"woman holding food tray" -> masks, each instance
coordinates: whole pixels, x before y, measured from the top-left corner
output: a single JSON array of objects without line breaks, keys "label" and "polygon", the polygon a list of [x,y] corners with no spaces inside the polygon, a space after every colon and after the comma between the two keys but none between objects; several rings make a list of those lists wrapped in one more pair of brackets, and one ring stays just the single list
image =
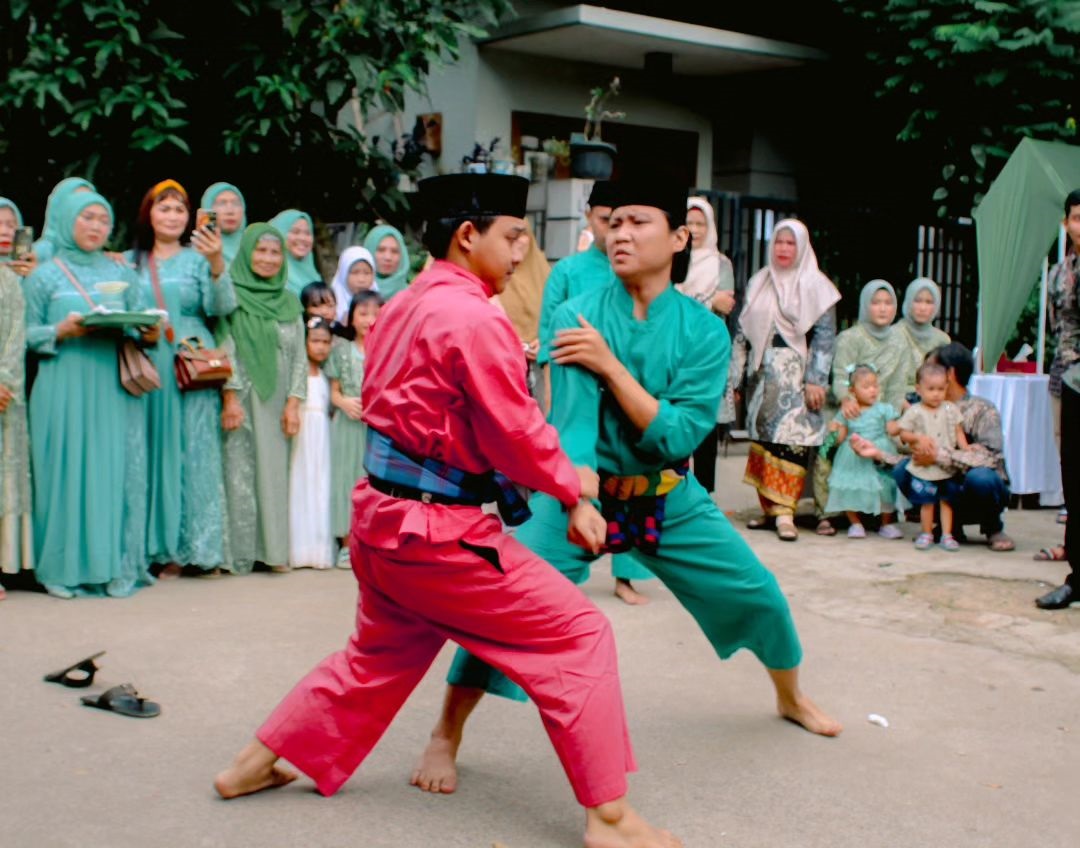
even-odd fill
[{"label": "woman holding food tray", "polygon": [[133,270],[105,256],[104,249],[113,225],[113,209],[101,195],[86,191],[68,195],[54,211],[56,253],[52,260],[40,266],[27,281],[27,345],[41,357],[40,372],[29,405],[32,468],[34,480],[33,518],[37,578],[54,597],[101,596],[123,597],[150,583],[145,552],[146,450],[144,397],[137,398],[122,389],[118,375],[117,342],[125,333],[145,344],[157,343],[157,316],[103,315],[103,309],[137,311],[149,308]]}]

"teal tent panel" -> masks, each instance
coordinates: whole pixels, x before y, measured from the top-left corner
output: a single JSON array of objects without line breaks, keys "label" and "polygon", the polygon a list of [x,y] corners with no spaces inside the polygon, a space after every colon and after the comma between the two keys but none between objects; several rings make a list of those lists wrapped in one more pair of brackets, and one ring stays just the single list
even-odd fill
[{"label": "teal tent panel", "polygon": [[976,223],[981,329],[982,361],[987,370],[993,370],[1040,274],[1043,260],[1056,236],[1063,217],[1063,199],[1072,190],[1080,187],[1080,145],[1023,139],[973,214]]}]

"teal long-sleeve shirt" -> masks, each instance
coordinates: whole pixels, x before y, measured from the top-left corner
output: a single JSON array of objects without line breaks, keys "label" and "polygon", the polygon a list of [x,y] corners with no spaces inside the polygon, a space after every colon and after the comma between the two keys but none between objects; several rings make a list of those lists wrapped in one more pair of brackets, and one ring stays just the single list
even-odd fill
[{"label": "teal long-sleeve shirt", "polygon": [[543,366],[550,363],[550,346],[553,336],[553,319],[558,309],[568,301],[589,292],[609,286],[617,279],[606,255],[594,245],[584,251],[567,257],[554,265],[545,284],[541,307],[539,330],[540,349],[538,355],[538,363]]},{"label": "teal long-sleeve shirt", "polygon": [[646,474],[689,457],[714,426],[724,386],[731,352],[730,338],[724,321],[671,286],[651,304],[645,321],[634,318],[632,298],[620,282],[582,295],[558,309],[553,318],[553,331],[579,327],[579,314],[602,334],[612,352],[637,380],[659,403],[659,413],[643,433],[629,421],[614,397],[593,373],[579,366],[551,365],[552,391],[551,423],[558,429],[563,449],[575,465],[584,465],[620,475]]}]

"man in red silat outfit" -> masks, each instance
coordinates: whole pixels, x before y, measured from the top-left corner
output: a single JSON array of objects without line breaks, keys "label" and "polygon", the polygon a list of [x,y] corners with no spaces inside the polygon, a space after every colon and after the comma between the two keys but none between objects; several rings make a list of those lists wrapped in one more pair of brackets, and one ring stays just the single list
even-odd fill
[{"label": "man in red silat outfit", "polygon": [[275,764],[280,756],[299,767],[325,796],[338,791],[372,749],[449,638],[522,685],[533,700],[577,798],[586,809],[585,845],[589,848],[676,848],[680,841],[646,823],[628,804],[626,774],[634,770],[611,630],[607,619],[572,583],[505,533],[498,517],[482,512],[481,504],[496,501],[507,524],[521,523],[529,513],[510,481],[555,496],[569,512],[570,539],[596,553],[604,541],[607,525],[589,500],[598,496],[598,477],[589,469],[574,469],[528,392],[520,344],[509,320],[488,298],[502,290],[522,257],[527,180],[493,175],[450,175],[421,181],[420,196],[426,216],[425,244],[437,261],[383,310],[371,335],[362,398],[369,439],[365,465],[370,476],[355,488],[351,559],[360,588],[356,628],[345,649],[330,656],[298,683],[214,784],[221,797],[230,798],[284,785],[297,776]]}]

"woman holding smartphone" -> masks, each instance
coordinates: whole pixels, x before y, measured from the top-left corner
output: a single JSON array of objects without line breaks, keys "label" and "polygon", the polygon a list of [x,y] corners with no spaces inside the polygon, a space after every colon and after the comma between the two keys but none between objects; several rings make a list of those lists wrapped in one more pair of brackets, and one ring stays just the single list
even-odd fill
[{"label": "woman holding smartphone", "polygon": [[201,209],[214,212],[216,216],[215,227],[222,240],[222,250],[226,264],[231,263],[237,252],[247,223],[246,202],[240,190],[234,185],[224,182],[216,182],[206,189],[201,199]]},{"label": "woman holding smartphone", "polygon": [[[15,233],[22,224],[21,214],[15,204],[6,198],[0,198],[0,574],[13,574],[33,568],[33,550],[29,448],[24,388],[26,336],[25,310],[20,275],[13,258]],[[0,599],[4,599],[5,589],[0,584]]]},{"label": "woman holding smartphone", "polygon": [[193,339],[206,348],[215,346],[207,322],[232,313],[237,303],[218,234],[206,225],[191,231],[192,206],[185,188],[171,179],[153,185],[142,200],[135,228],[135,245],[126,256],[138,274],[145,300],[169,313],[164,325],[164,336],[150,354],[162,379],[162,388],[147,397],[149,464],[147,552],[150,563],[161,567],[160,578],[178,577],[184,564],[212,574],[224,564],[225,495],[219,420],[222,403],[218,389],[206,389],[181,393],[173,373],[173,361],[181,343]]}]

